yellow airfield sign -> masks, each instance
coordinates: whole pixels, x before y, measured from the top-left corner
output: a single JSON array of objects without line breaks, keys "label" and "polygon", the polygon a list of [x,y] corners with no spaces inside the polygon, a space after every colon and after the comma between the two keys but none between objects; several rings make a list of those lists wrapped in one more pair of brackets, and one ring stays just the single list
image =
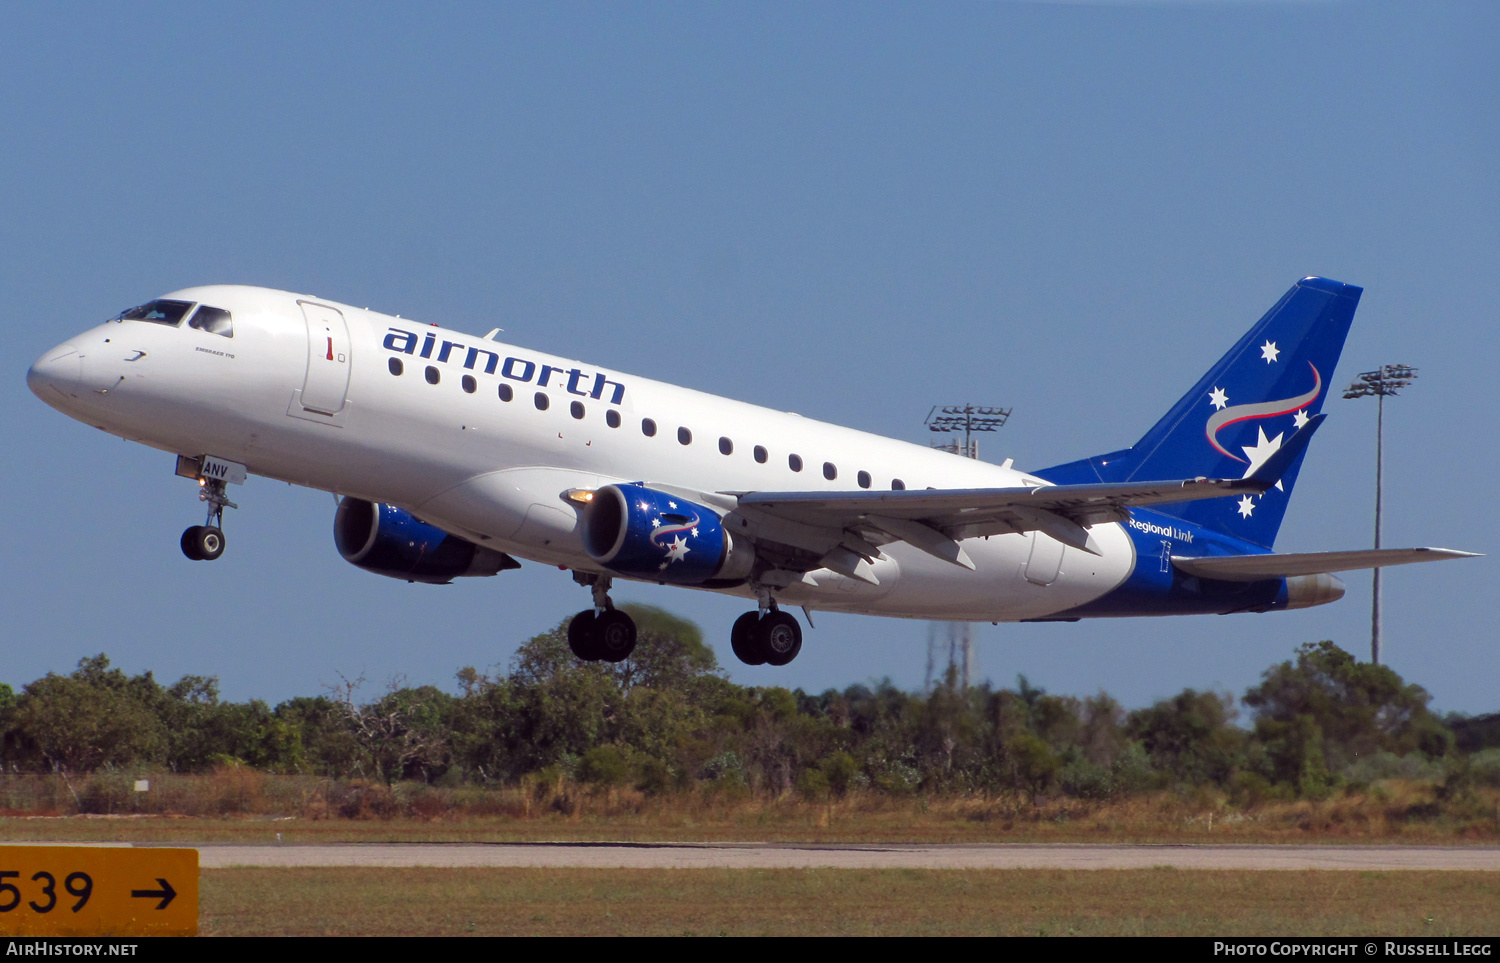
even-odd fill
[{"label": "yellow airfield sign", "polygon": [[196,935],[198,924],[198,853],[195,849],[0,845],[0,936],[145,936]]}]

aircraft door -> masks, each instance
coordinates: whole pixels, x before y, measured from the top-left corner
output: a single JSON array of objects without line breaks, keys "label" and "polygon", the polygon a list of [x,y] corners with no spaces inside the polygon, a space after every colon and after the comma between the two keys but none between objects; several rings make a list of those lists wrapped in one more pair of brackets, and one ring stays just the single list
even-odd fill
[{"label": "aircraft door", "polygon": [[346,322],[340,312],[328,306],[303,301],[299,302],[306,322],[308,338],[307,370],[301,396],[301,406],[306,410],[331,415],[338,413],[345,406],[350,366],[350,340]]},{"label": "aircraft door", "polygon": [[1025,578],[1031,583],[1044,586],[1049,585],[1057,579],[1061,564],[1065,547],[1063,543],[1039,531],[1034,531],[1028,534],[1031,541],[1031,548],[1025,570]]}]

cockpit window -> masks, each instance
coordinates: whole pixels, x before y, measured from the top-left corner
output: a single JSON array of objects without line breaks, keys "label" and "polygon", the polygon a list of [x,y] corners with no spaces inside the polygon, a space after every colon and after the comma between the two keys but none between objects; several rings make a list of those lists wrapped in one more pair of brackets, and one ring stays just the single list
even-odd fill
[{"label": "cockpit window", "polygon": [[201,305],[189,320],[188,327],[197,329],[228,338],[233,338],[233,331],[231,315],[227,310],[217,308],[206,305]]},{"label": "cockpit window", "polygon": [[172,326],[179,326],[186,312],[192,307],[192,302],[164,299],[158,299],[122,312],[115,320],[140,320]]}]

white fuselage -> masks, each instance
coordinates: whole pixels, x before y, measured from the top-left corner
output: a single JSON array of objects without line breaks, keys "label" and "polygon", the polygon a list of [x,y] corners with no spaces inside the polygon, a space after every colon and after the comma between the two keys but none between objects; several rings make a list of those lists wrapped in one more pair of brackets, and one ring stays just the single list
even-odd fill
[{"label": "white fuselage", "polygon": [[[885,490],[898,479],[909,489],[997,488],[1047,484],[1019,471],[569,360],[316,298],[254,287],[212,286],[181,290],[165,297],[217,306],[232,314],[233,336],[143,321],[108,322],[73,338],[41,358],[32,369],[32,388],[51,405],[88,424],[169,452],[241,462],[254,474],[397,506],[470,541],[523,558],[589,572],[605,572],[586,555],[578,533],[578,505],[563,494],[626,481],[707,498],[721,492]],[[962,546],[976,566],[972,572],[899,542],[884,546],[874,585],[821,568],[776,594],[786,604],[900,617],[1005,621],[1044,617],[1096,599],[1122,583],[1135,563],[1131,540],[1117,524],[1093,526],[1099,556],[1064,546],[1041,532],[967,539]]]}]

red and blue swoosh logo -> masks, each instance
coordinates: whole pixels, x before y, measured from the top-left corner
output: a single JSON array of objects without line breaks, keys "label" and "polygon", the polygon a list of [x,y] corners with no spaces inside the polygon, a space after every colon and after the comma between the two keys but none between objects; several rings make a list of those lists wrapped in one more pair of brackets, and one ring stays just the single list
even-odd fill
[{"label": "red and blue swoosh logo", "polygon": [[1312,363],[1308,362],[1314,378],[1314,386],[1306,393],[1290,398],[1245,405],[1231,406],[1215,412],[1207,421],[1205,432],[1209,442],[1220,453],[1236,461],[1249,464],[1247,460],[1234,455],[1218,443],[1217,433],[1224,428],[1242,421],[1267,418],[1294,413],[1315,401],[1321,392],[1322,384],[1319,372]]}]

